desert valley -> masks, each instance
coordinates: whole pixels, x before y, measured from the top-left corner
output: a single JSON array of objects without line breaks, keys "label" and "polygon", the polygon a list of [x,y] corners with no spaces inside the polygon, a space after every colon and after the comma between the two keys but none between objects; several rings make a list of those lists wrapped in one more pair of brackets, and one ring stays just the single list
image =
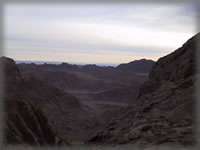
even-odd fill
[{"label": "desert valley", "polygon": [[24,63],[16,64],[13,58],[1,57],[0,61],[3,66],[5,81],[5,93],[4,97],[5,109],[5,133],[4,143],[10,145],[63,145],[67,146],[76,145],[99,145],[140,144],[155,144],[157,145],[169,143],[185,145],[191,145],[195,143],[195,106],[194,83],[198,76],[195,72],[195,54],[198,49],[196,44],[200,39],[199,33],[168,55],[162,57],[156,62],[147,59],[135,60],[129,63],[121,64],[115,67],[109,66],[99,66],[94,64],[90,64],[81,66],[67,63],[57,64],[28,64]]}]

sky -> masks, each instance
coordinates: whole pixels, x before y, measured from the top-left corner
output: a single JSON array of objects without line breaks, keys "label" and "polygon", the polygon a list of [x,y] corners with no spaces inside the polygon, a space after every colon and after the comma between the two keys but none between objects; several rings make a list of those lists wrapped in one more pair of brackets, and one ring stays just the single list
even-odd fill
[{"label": "sky", "polygon": [[4,7],[4,42],[5,44],[4,55],[15,60],[44,61],[54,61],[80,63],[107,63],[114,64],[125,63],[143,58],[155,60],[163,56],[172,52],[183,45],[187,40],[196,34],[195,21],[196,16],[195,6],[188,4],[182,4],[178,5],[170,4],[115,4],[66,4],[58,5],[26,4],[9,4]]}]

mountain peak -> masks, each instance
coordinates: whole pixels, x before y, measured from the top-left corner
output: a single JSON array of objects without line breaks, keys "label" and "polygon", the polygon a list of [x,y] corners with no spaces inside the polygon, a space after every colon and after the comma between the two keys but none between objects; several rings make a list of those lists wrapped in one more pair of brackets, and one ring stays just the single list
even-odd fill
[{"label": "mountain peak", "polygon": [[128,63],[121,64],[117,66],[117,69],[122,70],[127,70],[138,73],[148,73],[152,70],[151,69],[155,62],[153,60],[141,59],[139,60],[135,60]]}]

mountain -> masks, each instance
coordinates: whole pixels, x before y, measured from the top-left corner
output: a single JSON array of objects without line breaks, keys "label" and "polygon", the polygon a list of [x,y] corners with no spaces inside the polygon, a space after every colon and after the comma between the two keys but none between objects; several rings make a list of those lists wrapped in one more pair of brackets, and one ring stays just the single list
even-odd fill
[{"label": "mountain", "polygon": [[5,110],[5,138],[4,140],[6,144],[17,144],[40,145],[69,145],[70,141],[74,140],[78,140],[89,135],[91,131],[86,129],[91,127],[89,126],[95,124],[92,114],[88,108],[79,102],[79,100],[73,96],[56,88],[49,84],[33,77],[25,73],[18,68],[13,60],[5,57],[1,57],[0,62],[4,66],[5,82],[5,92],[4,96]]},{"label": "mountain", "polygon": [[195,143],[195,134],[194,136],[195,126],[195,87],[194,83],[198,76],[195,72],[195,52],[197,52],[197,47],[196,43],[200,40],[200,34],[197,34],[186,42],[183,46],[172,53],[159,59],[154,65],[149,75],[149,79],[141,88],[140,93],[136,101],[122,110],[119,116],[111,121],[103,130],[99,132],[86,143],[91,144],[154,144],[171,143],[185,145],[190,145]]},{"label": "mountain", "polygon": [[121,64],[117,66],[117,69],[127,71],[127,70],[132,71],[138,73],[149,73],[151,71],[152,67],[153,66],[155,62],[151,60],[142,59],[140,60],[136,60],[125,64]]}]

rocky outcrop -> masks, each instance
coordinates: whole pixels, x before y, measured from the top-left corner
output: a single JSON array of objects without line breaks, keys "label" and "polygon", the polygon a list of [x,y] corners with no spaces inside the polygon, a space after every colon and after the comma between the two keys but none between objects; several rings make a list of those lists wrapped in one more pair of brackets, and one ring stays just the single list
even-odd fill
[{"label": "rocky outcrop", "polygon": [[39,108],[35,108],[35,106],[28,102],[22,100],[18,100],[10,98],[6,98],[5,106],[6,108],[7,115],[5,119],[6,120],[5,133],[5,143],[8,144],[18,144],[39,145],[69,145],[69,143],[61,138],[56,133],[52,128],[51,126],[43,112]]},{"label": "rocky outcrop", "polygon": [[195,106],[194,83],[197,77],[195,73],[195,51],[197,51],[196,43],[199,39],[200,35],[198,34],[186,42],[182,47],[170,54],[158,60],[155,64],[149,76],[149,80],[142,86],[140,94],[136,102],[125,109],[121,111],[121,115],[117,118],[111,121],[107,127],[102,131],[98,132],[97,135],[92,138],[87,142],[91,144],[155,144],[172,143],[177,144],[190,145],[195,143],[195,125],[194,127],[195,119]]},{"label": "rocky outcrop", "polygon": [[152,70],[149,75],[149,80],[142,87],[140,91],[140,95],[143,95],[152,92],[161,86],[161,84],[165,83],[166,82],[174,82],[179,80],[183,80],[193,75],[195,71],[195,52],[197,48],[196,45],[197,41],[199,41],[199,35],[196,35],[196,36],[188,40],[183,46],[172,53],[159,59],[153,67]]}]

